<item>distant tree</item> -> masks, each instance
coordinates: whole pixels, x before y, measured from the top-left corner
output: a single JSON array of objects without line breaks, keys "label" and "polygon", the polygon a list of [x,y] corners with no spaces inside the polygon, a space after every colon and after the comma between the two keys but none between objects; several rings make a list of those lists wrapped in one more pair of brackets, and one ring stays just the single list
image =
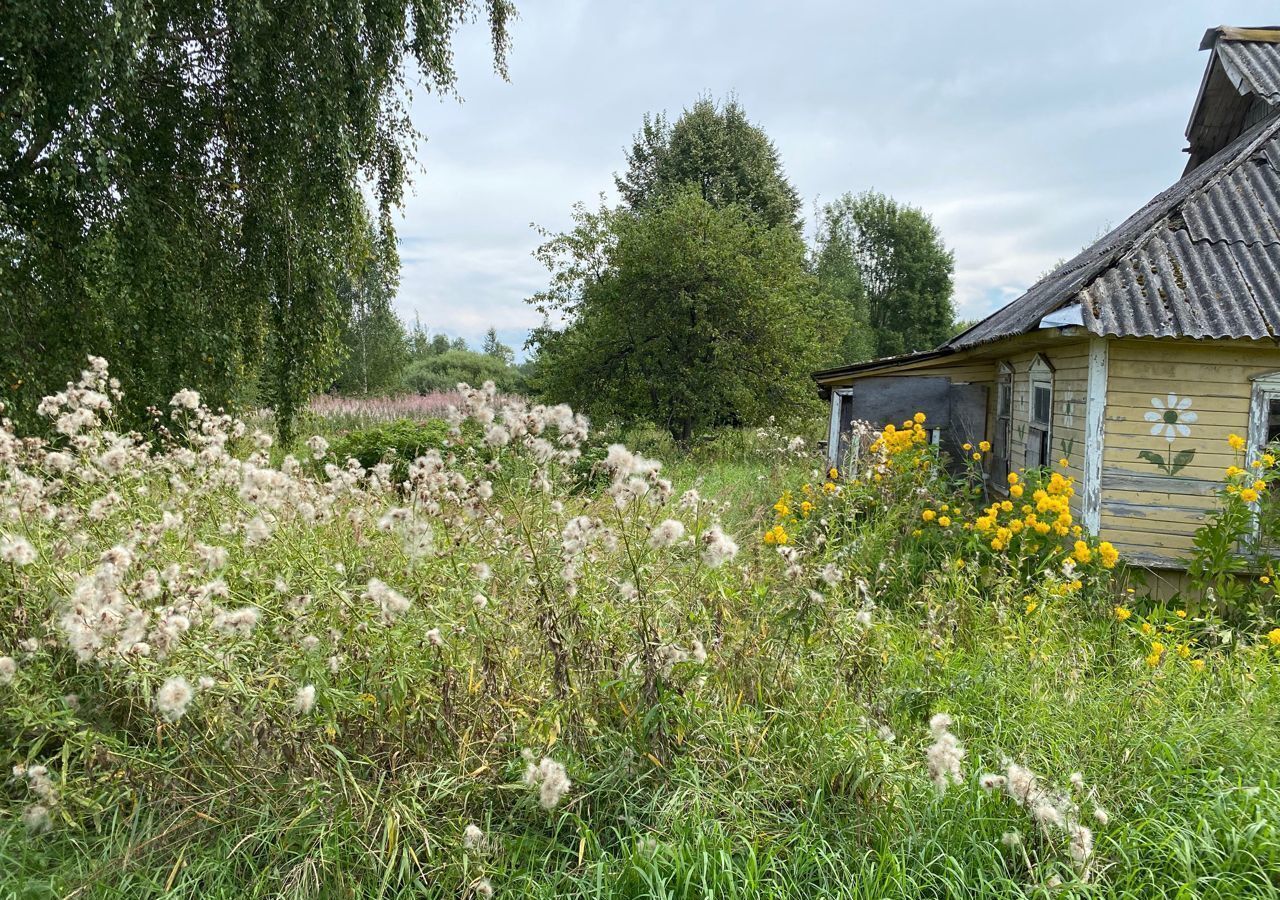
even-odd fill
[{"label": "distant tree", "polygon": [[615,183],[626,205],[635,211],[648,207],[690,185],[711,205],[720,208],[735,204],[756,213],[769,227],[784,225],[800,229],[800,198],[784,174],[776,148],[762,129],[750,122],[736,98],[729,97],[722,105],[705,97],[686,110],[672,126],[664,114],[646,115],[627,155],[627,172],[615,176]]},{"label": "distant tree", "polygon": [[823,245],[841,257],[847,253],[856,265],[866,296],[869,323],[875,335],[875,352],[879,357],[932,348],[948,339],[952,333],[955,312],[952,303],[954,258],[946,248],[936,227],[925,213],[873,191],[857,195],[847,194],[823,208],[822,221]]},{"label": "distant tree", "polygon": [[[284,433],[311,391],[329,382],[337,362],[348,312],[339,293],[344,275],[368,253],[375,228],[391,233],[391,213],[400,201],[416,136],[405,97],[411,85],[447,94],[456,88],[452,41],[456,28],[479,14],[489,22],[497,68],[504,73],[510,0],[268,2],[157,0],[146,2],[8,0],[0,13],[0,371],[20,417],[79,370],[90,352],[109,356],[134,412],[182,387],[197,387],[214,405],[237,399],[252,381],[260,386]],[[371,217],[366,192],[377,208]]]},{"label": "distant tree", "polygon": [[699,429],[716,424],[749,424],[811,408],[816,396],[808,375],[822,348],[814,279],[806,268],[804,243],[789,222],[772,228],[741,206],[713,206],[695,186],[688,186],[668,196],[666,203],[590,213],[578,206],[575,229],[545,242],[538,254],[552,271],[552,285],[530,301],[547,316],[567,320],[567,328],[539,328],[530,340],[538,361],[535,386],[551,400],[569,402],[598,419],[650,420],[686,441]]},{"label": "distant tree", "polygon": [[514,363],[514,350],[501,342],[498,338],[496,328],[490,327],[487,332],[483,341],[482,350],[483,354],[496,358],[508,366]]},{"label": "distant tree", "polygon": [[820,292],[819,302],[826,311],[827,355],[822,364],[831,366],[868,360],[877,354],[876,336],[870,325],[867,294],[850,244],[843,239],[835,223],[829,220],[825,210],[819,221],[813,264]]},{"label": "distant tree", "polygon": [[478,387],[487,381],[493,381],[499,390],[505,392],[523,392],[526,387],[524,377],[518,369],[493,356],[464,349],[449,349],[442,353],[414,360],[404,371],[402,385],[407,390],[423,394],[438,391],[452,391],[461,381]]},{"label": "distant tree", "polygon": [[342,329],[342,350],[340,367],[333,383],[333,389],[345,394],[362,394],[381,393],[398,387],[403,369],[410,357],[410,341],[403,324],[391,306],[398,284],[398,255],[394,239],[384,233],[379,233],[370,254],[338,283],[338,296],[349,312]]},{"label": "distant tree", "polygon": [[982,320],[980,319],[958,319],[953,323],[950,337],[958,336],[976,325]]}]

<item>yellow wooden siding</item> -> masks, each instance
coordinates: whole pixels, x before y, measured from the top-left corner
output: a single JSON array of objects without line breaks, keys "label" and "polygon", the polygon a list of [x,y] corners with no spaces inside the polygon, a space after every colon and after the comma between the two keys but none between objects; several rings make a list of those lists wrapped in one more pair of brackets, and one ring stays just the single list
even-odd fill
[{"label": "yellow wooden siding", "polygon": [[[1225,468],[1238,459],[1227,443],[1228,434],[1248,435],[1252,377],[1280,370],[1280,347],[1263,343],[1132,340],[1110,340],[1102,472],[1101,534],[1133,561],[1156,565],[1175,565],[1193,550],[1192,538],[1207,512],[1214,508]],[[1177,421],[1163,422],[1172,393]],[[1176,406],[1189,399],[1191,404],[1179,412]],[[1161,419],[1157,422],[1147,421],[1148,412]],[[1195,413],[1194,421],[1186,421],[1186,413]],[[1144,451],[1156,458],[1142,458]]]}]

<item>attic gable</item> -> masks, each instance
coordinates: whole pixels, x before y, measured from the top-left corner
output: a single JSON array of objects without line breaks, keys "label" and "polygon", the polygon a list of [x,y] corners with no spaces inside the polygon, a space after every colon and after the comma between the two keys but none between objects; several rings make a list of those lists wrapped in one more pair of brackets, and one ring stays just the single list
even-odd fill
[{"label": "attic gable", "polygon": [[1206,31],[1199,49],[1212,50],[1186,132],[1189,158],[1186,173],[1194,170],[1252,126],[1280,111],[1280,26],[1245,28],[1221,26]]}]

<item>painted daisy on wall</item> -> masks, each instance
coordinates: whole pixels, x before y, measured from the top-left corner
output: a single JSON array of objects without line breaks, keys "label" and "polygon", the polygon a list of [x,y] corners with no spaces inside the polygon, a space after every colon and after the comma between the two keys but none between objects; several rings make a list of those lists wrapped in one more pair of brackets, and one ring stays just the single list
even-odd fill
[{"label": "painted daisy on wall", "polygon": [[1151,398],[1152,410],[1146,412],[1144,417],[1147,422],[1153,423],[1150,432],[1153,436],[1162,434],[1171,445],[1177,436],[1188,437],[1191,432],[1190,425],[1195,423],[1198,418],[1197,414],[1189,409],[1192,404],[1192,399],[1188,397],[1180,397],[1171,391],[1166,400],[1156,397]]},{"label": "painted daisy on wall", "polygon": [[1198,419],[1197,414],[1189,409],[1192,404],[1192,398],[1182,397],[1170,392],[1164,400],[1158,397],[1151,398],[1152,410],[1145,412],[1144,417],[1147,422],[1152,423],[1150,434],[1154,436],[1164,436],[1169,444],[1168,456],[1151,450],[1143,450],[1138,453],[1139,458],[1151,463],[1167,475],[1174,476],[1194,460],[1196,451],[1193,446],[1174,452],[1172,445],[1176,437],[1190,437],[1191,427]]}]

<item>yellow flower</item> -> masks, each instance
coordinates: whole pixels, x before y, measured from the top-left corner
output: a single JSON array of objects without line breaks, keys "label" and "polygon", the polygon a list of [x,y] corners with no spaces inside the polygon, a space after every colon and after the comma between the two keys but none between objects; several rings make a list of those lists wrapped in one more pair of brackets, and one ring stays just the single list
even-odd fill
[{"label": "yellow flower", "polygon": [[803,517],[808,517],[814,506],[812,502],[805,500],[800,505],[801,513]]},{"label": "yellow flower", "polygon": [[949,527],[951,523],[950,516],[943,515],[938,518],[938,525],[944,528]]},{"label": "yellow flower", "polygon": [[1197,672],[1202,672],[1205,667],[1205,663],[1203,659],[1194,659],[1190,661],[1191,668]]},{"label": "yellow flower", "polygon": [[971,454],[974,461],[981,461],[981,455],[978,451]]},{"label": "yellow flower", "polygon": [[967,442],[962,445],[962,449],[966,452],[972,450],[972,444]]},{"label": "yellow flower", "polygon": [[774,545],[783,545],[787,544],[789,540],[789,536],[781,524],[775,526],[764,534],[764,543]]},{"label": "yellow flower", "polygon": [[835,491],[836,485],[832,481],[828,481],[823,484],[823,491],[829,494]]},{"label": "yellow flower", "polygon": [[1065,468],[1069,466],[1069,460],[1065,457],[1059,459],[1059,466]]},{"label": "yellow flower", "polygon": [[1153,626],[1148,622],[1144,621],[1140,627],[1141,632],[1145,635],[1149,635],[1153,634],[1155,630]]},{"label": "yellow flower", "polygon": [[1153,668],[1159,665],[1161,658],[1160,654],[1153,653],[1146,657],[1146,664]]},{"label": "yellow flower", "polygon": [[1176,652],[1180,658],[1190,658],[1190,646],[1184,643],[1176,646]]},{"label": "yellow flower", "polygon": [[1017,472],[1009,472],[1007,478],[1009,485],[1016,485],[1019,480],[1019,476]]},{"label": "yellow flower", "polygon": [[924,413],[917,411],[913,417],[913,421],[918,424],[922,424],[926,421],[926,417]]},{"label": "yellow flower", "polygon": [[1280,646],[1280,628],[1275,628],[1268,633],[1267,636],[1268,641],[1274,646]]},{"label": "yellow flower", "polygon": [[1122,622],[1130,618],[1132,612],[1127,608],[1120,606],[1114,607],[1114,612],[1117,619]]},{"label": "yellow flower", "polygon": [[954,566],[957,570],[965,568],[965,563],[964,559],[958,558],[954,562]]},{"label": "yellow flower", "polygon": [[991,451],[991,445],[989,441],[983,440],[978,443],[979,450],[985,453]]},{"label": "yellow flower", "polygon": [[829,480],[834,481],[838,480],[839,474],[839,470],[835,467],[831,467],[828,471]]},{"label": "yellow flower", "polygon": [[1267,486],[1265,481],[1261,479],[1257,479],[1251,484],[1252,488],[1260,494],[1264,492]]},{"label": "yellow flower", "polygon": [[1078,540],[1074,542],[1073,556],[1077,562],[1084,564],[1091,561],[1093,553],[1084,540]]},{"label": "yellow flower", "polygon": [[1245,488],[1238,493],[1242,501],[1246,503],[1252,503],[1258,501],[1258,492],[1252,488]]},{"label": "yellow flower", "polygon": [[1016,498],[1021,498],[1025,490],[1021,484],[1012,484],[1009,489],[1010,495]]},{"label": "yellow flower", "polygon": [[1261,457],[1263,463],[1268,467],[1275,466],[1276,458],[1273,454],[1267,453]]},{"label": "yellow flower", "polygon": [[1231,433],[1228,438],[1228,442],[1232,449],[1238,451],[1243,450],[1246,444],[1245,439],[1237,434]]},{"label": "yellow flower", "polygon": [[1032,600],[1032,601],[1027,602],[1025,609],[1026,614],[1031,614],[1037,609],[1038,605],[1037,601]]},{"label": "yellow flower", "polygon": [[921,536],[923,532],[919,529],[913,529],[911,533],[912,537],[917,538]]},{"label": "yellow flower", "polygon": [[1265,585],[1270,583],[1271,579],[1268,575],[1264,575],[1259,578],[1260,582]]},{"label": "yellow flower", "polygon": [[1108,569],[1113,568],[1116,564],[1119,558],[1119,553],[1113,545],[1107,541],[1103,541],[1099,543],[1097,550],[1103,566]]},{"label": "yellow flower", "polygon": [[1174,613],[1178,618],[1185,619],[1188,614],[1186,610],[1178,610]]},{"label": "yellow flower", "polygon": [[936,512],[931,509],[925,509],[921,514],[922,519],[927,522],[932,521],[936,518]]},{"label": "yellow flower", "polygon": [[1231,478],[1244,473],[1244,470],[1234,465],[1230,465],[1225,470],[1225,475],[1229,478]]}]

